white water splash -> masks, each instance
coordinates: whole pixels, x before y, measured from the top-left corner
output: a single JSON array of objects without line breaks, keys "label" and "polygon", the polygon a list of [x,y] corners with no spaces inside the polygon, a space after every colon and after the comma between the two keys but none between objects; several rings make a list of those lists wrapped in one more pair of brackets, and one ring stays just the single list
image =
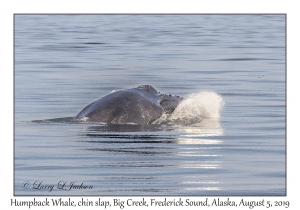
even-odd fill
[{"label": "white water splash", "polygon": [[90,119],[89,118],[85,116],[79,119],[77,120],[80,122],[86,122]]},{"label": "white water splash", "polygon": [[202,92],[192,94],[182,101],[179,105],[174,111],[171,115],[164,115],[154,122],[156,124],[170,123],[171,124],[183,124],[187,125],[201,122],[203,118],[213,118],[220,119],[220,113],[225,103],[221,96],[214,92],[210,91],[200,91]]}]

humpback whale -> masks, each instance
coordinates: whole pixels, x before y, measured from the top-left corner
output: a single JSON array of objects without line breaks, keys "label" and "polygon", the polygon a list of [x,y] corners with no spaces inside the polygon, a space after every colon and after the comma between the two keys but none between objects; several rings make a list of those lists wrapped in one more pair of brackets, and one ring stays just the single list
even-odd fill
[{"label": "humpback whale", "polygon": [[136,88],[117,90],[119,91],[114,91],[91,103],[81,110],[75,118],[75,120],[79,121],[96,122],[107,124],[139,124],[144,125],[153,123],[156,119],[160,118],[164,114],[171,114],[176,108],[183,99],[182,97],[163,94],[157,91],[156,89],[149,85],[141,85]]}]

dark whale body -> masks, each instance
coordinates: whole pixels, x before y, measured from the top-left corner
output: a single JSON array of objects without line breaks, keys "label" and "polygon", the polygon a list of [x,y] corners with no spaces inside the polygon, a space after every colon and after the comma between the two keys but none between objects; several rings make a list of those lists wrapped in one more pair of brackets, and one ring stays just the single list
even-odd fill
[{"label": "dark whale body", "polygon": [[108,124],[150,124],[163,115],[164,113],[169,114],[173,112],[174,110],[183,99],[182,97],[162,94],[156,91],[152,86],[148,85],[141,85],[136,88],[120,90],[108,94],[86,106],[75,118],[75,120],[79,120],[91,122],[96,122]]}]

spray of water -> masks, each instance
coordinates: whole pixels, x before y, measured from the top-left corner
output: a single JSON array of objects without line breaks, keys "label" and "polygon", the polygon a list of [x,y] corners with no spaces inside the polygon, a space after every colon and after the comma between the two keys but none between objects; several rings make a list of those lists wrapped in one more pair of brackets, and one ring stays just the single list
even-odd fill
[{"label": "spray of water", "polygon": [[216,118],[216,119],[220,118],[220,113],[225,103],[221,96],[214,92],[210,91],[200,91],[202,92],[192,94],[182,101],[179,105],[171,115],[164,115],[153,123],[158,124],[162,124],[166,123],[171,124],[182,124],[187,125],[201,122],[205,118]]}]

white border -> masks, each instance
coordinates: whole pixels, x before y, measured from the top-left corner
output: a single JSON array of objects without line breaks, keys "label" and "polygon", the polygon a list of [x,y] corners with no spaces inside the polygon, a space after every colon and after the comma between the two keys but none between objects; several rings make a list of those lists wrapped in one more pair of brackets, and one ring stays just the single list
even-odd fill
[{"label": "white border", "polygon": [[[300,205],[298,195],[299,181],[299,157],[297,156],[299,147],[299,139],[297,135],[299,114],[298,92],[299,76],[298,78],[300,56],[298,55],[299,49],[300,26],[299,10],[295,1],[283,1],[259,0],[244,1],[236,0],[226,1],[222,0],[200,1],[192,0],[178,1],[174,0],[170,1],[154,0],[149,1],[135,0],[125,0],[96,1],[87,0],[79,2],[77,1],[61,1],[63,0],[41,1],[32,0],[26,1],[16,0],[14,1],[2,0],[0,4],[1,44],[1,69],[0,73],[1,83],[1,109],[2,113],[1,128],[1,177],[2,184],[0,185],[1,201],[0,206],[7,207],[4,209],[12,208],[9,200],[14,199],[13,192],[13,85],[13,14],[18,13],[276,13],[287,14],[287,98],[287,177],[287,196],[264,198],[272,201],[279,200],[286,200],[290,201],[291,205],[288,209],[297,209]],[[17,197],[15,198],[32,201],[33,197]],[[240,197],[233,197],[232,199],[239,203]],[[18,207],[18,209],[28,209],[28,207]],[[260,200],[260,197],[254,197],[253,200]],[[73,199],[80,201],[80,196]],[[44,200],[40,196],[38,200]],[[245,199],[251,200],[251,196]],[[125,201],[129,197],[124,197]],[[63,209],[68,209],[68,207],[63,207]],[[112,199],[110,196],[105,198]]]}]

